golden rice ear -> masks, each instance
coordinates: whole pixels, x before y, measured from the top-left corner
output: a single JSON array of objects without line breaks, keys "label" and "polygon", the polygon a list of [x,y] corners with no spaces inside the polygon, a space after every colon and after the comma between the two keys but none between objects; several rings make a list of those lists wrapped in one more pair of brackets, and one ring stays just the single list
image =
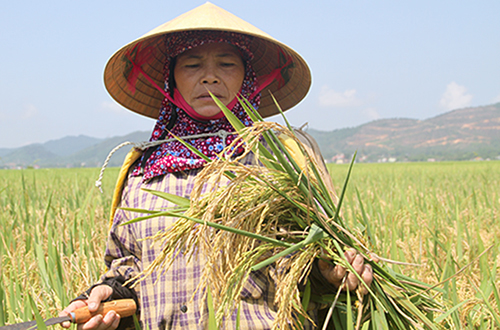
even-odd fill
[{"label": "golden rice ear", "polygon": [[[220,158],[206,165],[196,178],[191,198],[191,207],[185,214],[196,226],[187,222],[176,224],[158,237],[165,248],[162,253],[163,259],[155,260],[155,267],[168,266],[179,250],[193,258],[195,250],[207,258],[203,262],[203,272],[197,290],[202,290],[210,285],[218,325],[226,326],[242,298],[241,291],[246,280],[256,272],[272,280],[268,294],[275,309],[273,329],[301,329],[305,327],[298,321],[307,319],[305,303],[301,299],[298,284],[308,278],[314,261],[323,250],[327,253],[326,258],[345,268],[358,278],[369,293],[370,300],[364,300],[362,295],[353,296],[352,304],[338,300],[342,286],[336,292],[311,298],[316,302],[330,304],[331,310],[341,310],[340,305],[348,312],[336,315],[339,319],[333,323],[359,322],[355,328],[360,328],[361,322],[383,316],[391,329],[398,323],[407,329],[419,323],[430,329],[438,328],[425,314],[426,308],[438,308],[439,304],[431,297],[426,294],[426,285],[364,258],[373,267],[374,281],[370,288],[342,252],[349,248],[355,248],[360,255],[369,255],[371,251],[357,225],[353,227],[347,226],[334,208],[333,201],[328,198],[332,192],[326,188],[327,182],[331,182],[321,157],[317,157],[314,151],[315,143],[303,131],[294,133],[278,124],[260,121],[244,129],[240,135],[246,146],[245,152],[258,158],[260,153],[255,144],[264,144],[261,135],[270,134],[274,140],[265,143],[264,148],[274,143],[273,151],[279,153],[271,160],[281,166],[250,165],[232,158]],[[340,197],[339,206],[345,193],[353,162],[352,162]],[[205,190],[207,180],[219,189]],[[281,134],[290,139],[284,139],[286,146],[275,138]],[[223,182],[228,172],[233,173],[229,182]],[[410,300],[410,296],[420,296],[416,301]],[[148,276],[147,270],[140,275]],[[253,155],[249,150],[258,150]],[[307,170],[301,171],[299,164]],[[374,308],[365,308],[368,304]],[[320,174],[321,165],[324,171]]]}]

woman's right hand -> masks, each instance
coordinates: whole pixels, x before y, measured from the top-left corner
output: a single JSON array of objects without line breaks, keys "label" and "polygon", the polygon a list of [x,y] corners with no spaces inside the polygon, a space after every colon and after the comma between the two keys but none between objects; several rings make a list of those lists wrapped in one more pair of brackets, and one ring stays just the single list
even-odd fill
[{"label": "woman's right hand", "polygon": [[[112,292],[112,288],[107,285],[100,285],[93,288],[87,300],[78,300],[74,301],[63,310],[58,316],[65,316],[74,310],[87,306],[90,312],[96,312],[101,302],[111,296]],[[80,330],[113,330],[118,327],[120,320],[120,316],[114,311],[109,311],[105,316],[98,315],[94,316],[87,322],[83,324],[78,324],[77,329]],[[65,328],[69,328],[71,324],[70,322],[65,322],[60,325]]]}]

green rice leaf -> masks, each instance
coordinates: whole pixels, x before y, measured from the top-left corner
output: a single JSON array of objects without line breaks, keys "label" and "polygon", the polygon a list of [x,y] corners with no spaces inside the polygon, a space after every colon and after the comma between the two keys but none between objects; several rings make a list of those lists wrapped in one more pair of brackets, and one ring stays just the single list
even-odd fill
[{"label": "green rice leaf", "polygon": [[429,329],[438,330],[435,324],[427,318],[427,316],[420,311],[409,299],[390,285],[386,285],[382,283],[383,288],[386,293],[392,297],[399,305],[403,307],[408,311],[418,320],[426,325]]},{"label": "green rice leaf", "polygon": [[[301,175],[303,171],[291,155],[275,133],[271,131],[263,133],[263,136],[273,152],[275,156],[286,172],[294,181],[305,194],[312,195],[314,203],[318,203],[321,207],[327,213],[328,217],[332,217],[333,215],[332,205],[327,202],[322,194],[318,192],[314,185],[312,185],[306,175]],[[308,156],[302,148],[303,155],[306,157]],[[311,161],[310,165],[314,168],[314,164]]]},{"label": "green rice leaf", "polygon": [[348,290],[346,290],[346,295],[347,299],[346,304],[347,309],[346,313],[347,319],[347,329],[350,330],[354,330],[354,324],[352,312],[353,307],[351,302],[350,291]]},{"label": "green rice leaf", "polygon": [[372,314],[374,329],[390,330],[387,321],[384,311],[379,309],[376,309],[376,310],[372,312]]},{"label": "green rice leaf", "polygon": [[349,180],[355,160],[357,153],[358,152],[355,152],[350,163],[346,177],[338,202],[334,219],[338,222],[344,227],[344,226],[343,222],[339,216],[341,207],[344,199]]},{"label": "green rice leaf", "polygon": [[271,243],[278,246],[289,247],[293,247],[293,244],[250,232],[212,222],[206,221],[192,217],[187,216],[181,213],[174,212],[168,211],[162,211],[149,216],[139,217],[126,222],[120,225],[122,226],[137,222],[156,217],[165,216],[170,217],[183,218],[194,222],[212,227],[216,229],[223,230],[237,234],[249,237],[265,242]]},{"label": "green rice leaf", "polygon": [[276,105],[277,108],[282,117],[288,129],[293,132],[293,128],[290,124],[288,120],[284,114],[281,107],[276,99],[272,93],[270,93],[275,105]]},{"label": "green rice leaf", "polygon": [[473,300],[471,299],[467,299],[454,306],[450,309],[435,319],[435,323],[440,323],[456,311],[465,304]]},{"label": "green rice leaf", "polygon": [[[311,296],[311,282],[309,281],[307,281],[303,294],[302,299],[302,307],[304,311],[307,311],[309,304]],[[305,320],[305,316],[303,315],[299,315],[299,321],[302,326],[304,325]]]},{"label": "green rice leaf", "polygon": [[31,306],[31,310],[33,311],[34,315],[37,325],[37,329],[42,330],[48,329],[47,328],[47,327],[44,322],[44,321],[39,312],[35,302],[31,296],[32,295],[28,295],[30,304]]},{"label": "green rice leaf", "polygon": [[[137,316],[135,313],[133,316],[133,320],[135,328],[135,330],[142,330],[142,329]],[[149,328],[149,324],[146,323],[145,325],[145,329],[143,330],[148,330]]]},{"label": "green rice leaf", "polygon": [[373,235],[373,233],[371,229],[371,225],[366,214],[360,195],[359,190],[355,187],[356,194],[359,204],[362,217],[360,219],[366,229],[366,235],[368,240],[371,244],[372,246],[376,246],[376,239]]},{"label": "green rice leaf", "polygon": [[207,302],[209,314],[208,325],[208,330],[218,330],[218,328],[216,320],[215,309],[211,292],[209,285],[207,288]]},{"label": "green rice leaf", "polygon": [[219,107],[221,109],[225,116],[236,131],[240,134],[242,133],[244,128],[245,128],[244,124],[221,102],[218,98],[209,91],[210,96],[212,97],[214,101]]},{"label": "green rice leaf", "polygon": [[241,303],[240,301],[237,311],[236,323],[235,330],[240,330],[240,322],[241,320],[240,321],[241,314],[240,316],[241,307]]},{"label": "green rice leaf", "polygon": [[146,191],[156,196],[166,200],[172,203],[181,207],[189,208],[190,206],[190,200],[187,198],[181,197],[177,195],[171,194],[165,192],[142,188],[142,190]]},{"label": "green rice leaf", "polygon": [[253,122],[263,121],[263,119],[258,112],[254,108],[252,104],[246,98],[242,97],[239,95],[237,95],[238,100],[242,107]]},{"label": "green rice leaf", "polygon": [[309,244],[311,244],[329,236],[321,229],[321,228],[314,224],[313,224],[306,239],[298,243],[291,246],[284,250],[261,262],[251,267],[251,271],[256,271],[271,264],[280,258],[291,254],[303,248]]},{"label": "green rice leaf", "polygon": [[148,215],[148,219],[151,218],[157,217],[157,214],[167,211],[173,212],[177,214],[178,213],[182,213],[188,210],[186,209],[188,208],[181,208],[177,207],[169,208],[161,210],[153,210],[134,208],[122,207],[118,208],[120,209],[136,213],[141,213],[150,214],[154,215],[150,217]]},{"label": "green rice leaf", "polygon": [[202,153],[192,145],[185,140],[173,135],[173,137],[187,148],[192,152],[199,156],[199,157],[203,159],[209,163],[213,160],[211,159]]},{"label": "green rice leaf", "polygon": [[500,315],[498,315],[494,308],[489,301],[489,299],[482,290],[479,289],[477,290],[481,296],[483,300],[483,302],[487,307],[495,322],[497,328],[500,328]]}]

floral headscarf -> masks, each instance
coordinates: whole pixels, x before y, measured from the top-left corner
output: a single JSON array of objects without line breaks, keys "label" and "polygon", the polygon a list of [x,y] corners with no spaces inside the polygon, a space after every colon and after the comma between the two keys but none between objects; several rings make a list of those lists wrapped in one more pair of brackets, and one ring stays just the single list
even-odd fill
[{"label": "floral headscarf", "polygon": [[[245,73],[240,95],[248,99],[256,110],[260,103],[260,94],[257,90],[257,79],[250,62],[253,56],[249,48],[251,41],[251,37],[236,33],[216,31],[186,31],[174,33],[166,38],[166,52],[172,56],[166,61],[164,69],[165,83],[165,90],[169,95],[173,94],[173,98],[165,98],[160,109],[160,113],[151,137],[149,141],[154,141],[179,137],[193,136],[193,139],[185,140],[211,159],[215,159],[220,152],[235,139],[235,134],[197,137],[197,135],[224,131],[229,132],[234,132],[233,128],[226,118],[222,115],[212,117],[207,120],[198,120],[189,115],[194,110],[184,109],[187,105],[177,90],[172,91],[169,79],[172,72],[171,63],[173,59],[185,51],[204,44],[219,42],[225,42],[235,46],[240,50],[245,67]],[[135,168],[131,174],[135,176],[143,174],[143,179],[147,180],[168,173],[194,169],[201,167],[207,162],[186,148],[180,141],[174,140],[149,149],[144,153],[139,164]],[[252,125],[252,121],[235,98],[227,107],[247,126]]]}]

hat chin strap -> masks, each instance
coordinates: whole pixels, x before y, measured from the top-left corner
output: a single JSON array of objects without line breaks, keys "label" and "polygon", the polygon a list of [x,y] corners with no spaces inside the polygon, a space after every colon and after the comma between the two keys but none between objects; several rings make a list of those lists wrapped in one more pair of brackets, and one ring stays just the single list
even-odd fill
[{"label": "hat chin strap", "polygon": [[[186,102],[178,90],[174,88],[174,97],[173,97],[163,89],[148,75],[143,71],[141,62],[138,64],[133,61],[129,54],[125,54],[133,67],[133,73],[127,80],[129,88],[132,92],[135,92],[135,84],[138,74],[141,73],[164,97],[175,105],[186,111],[189,116],[195,119],[203,121],[219,119],[225,116],[222,111],[213,116],[209,117],[201,116]],[[263,89],[271,84],[275,80],[277,80],[280,86],[285,84],[282,71],[287,67],[293,63],[292,57],[288,57],[286,63],[280,67],[275,69],[268,74],[257,78],[257,82],[261,81],[254,92],[249,97],[250,100],[254,99]],[[236,105],[237,97],[235,97],[227,106],[228,109],[232,109]]]},{"label": "hat chin strap", "polygon": [[[174,90],[174,97],[172,98],[169,94],[162,90],[157,87],[167,99],[175,105],[184,110],[188,115],[194,119],[204,121],[219,119],[224,117],[223,111],[221,111],[215,115],[209,117],[203,116],[197,113],[185,100],[176,87]],[[281,74],[282,69],[290,64],[288,62],[280,68],[275,69],[267,75],[262,76],[257,78],[257,82],[261,81],[263,82],[259,83],[255,91],[250,95],[249,99],[251,100],[255,98],[262,90],[276,80],[281,84],[282,79]],[[239,98],[235,97],[226,107],[231,110],[236,104]],[[241,97],[241,89],[239,94]],[[155,83],[154,86],[158,86]]]},{"label": "hat chin strap", "polygon": [[250,95],[250,99],[252,99],[259,94],[262,90],[273,82],[280,74],[282,68],[278,68],[274,70],[269,74],[260,77],[256,77],[258,82],[262,81],[262,83],[259,83],[255,91]]},{"label": "hat chin strap", "polygon": [[[266,87],[272,83],[275,79],[278,83],[278,89],[285,85],[287,81],[285,80],[284,75],[284,71],[286,71],[288,67],[293,66],[293,61],[292,57],[284,54],[282,50],[280,50],[279,57],[281,63],[286,62],[278,68],[275,69],[268,74],[257,78],[258,84],[257,88],[250,97],[251,100]],[[263,81],[260,83],[258,82]]]}]

